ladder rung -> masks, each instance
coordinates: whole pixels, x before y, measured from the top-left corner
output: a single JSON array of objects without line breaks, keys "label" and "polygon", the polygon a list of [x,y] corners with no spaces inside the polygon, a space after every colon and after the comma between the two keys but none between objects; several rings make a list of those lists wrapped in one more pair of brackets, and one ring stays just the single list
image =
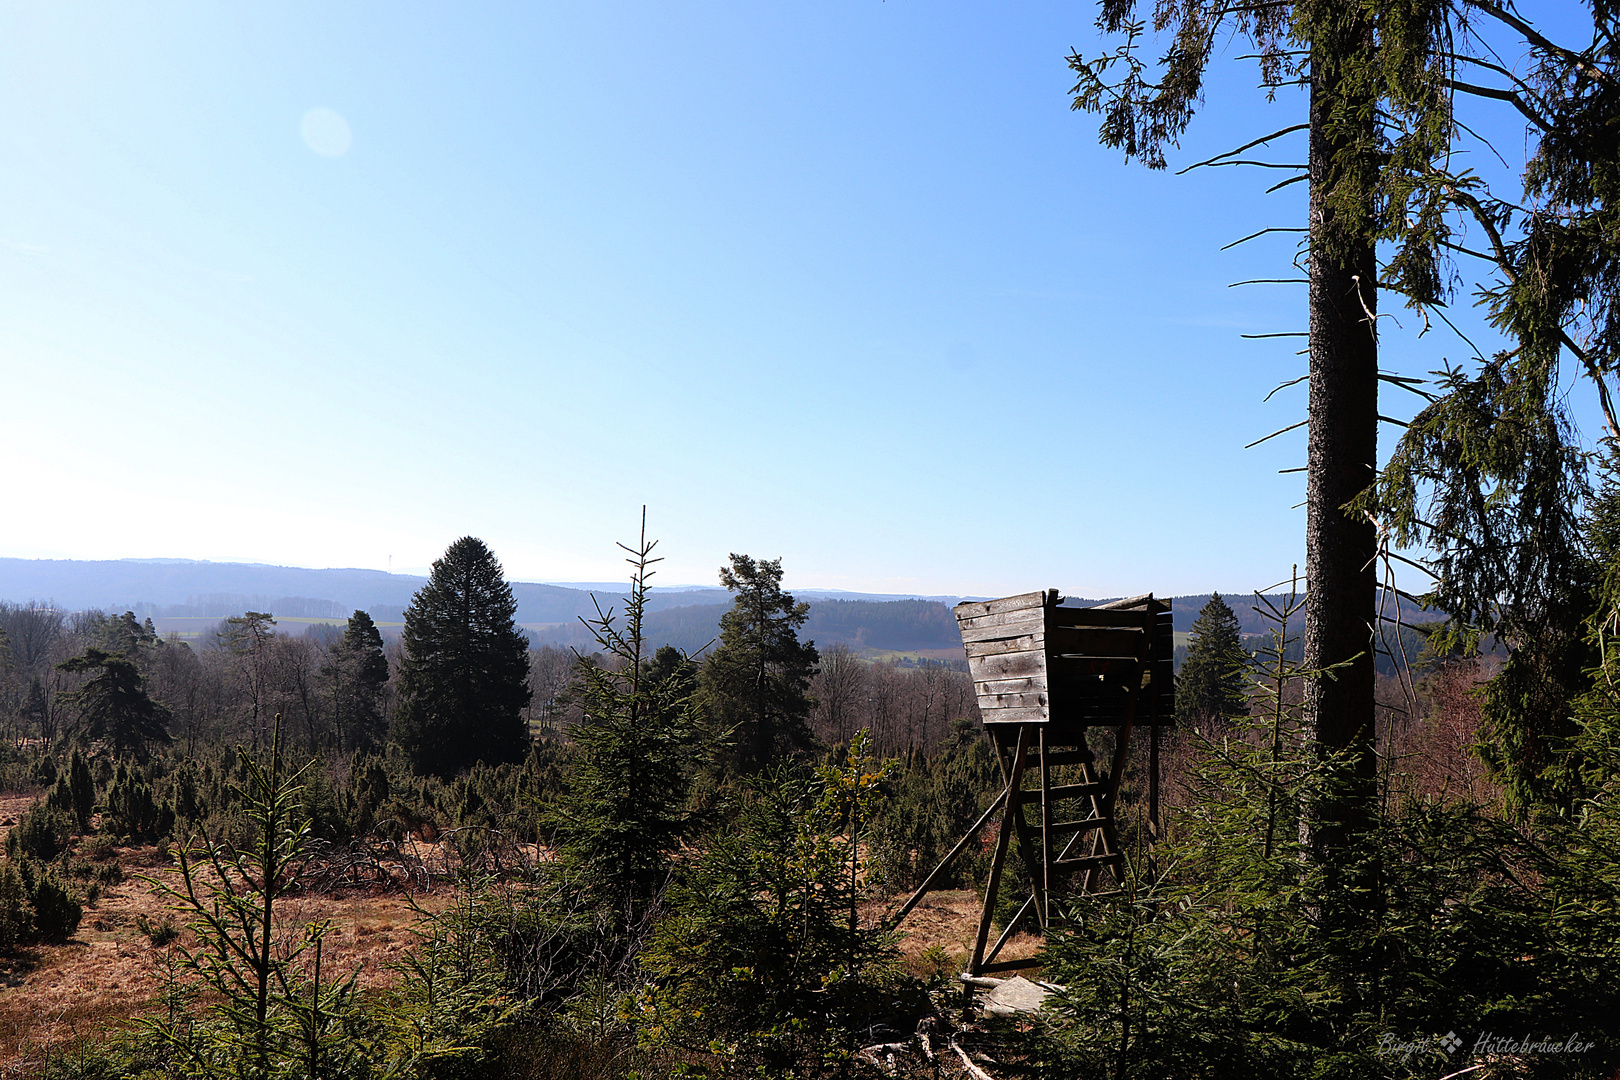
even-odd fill
[{"label": "ladder rung", "polygon": [[[1049,768],[1091,763],[1095,760],[1095,755],[1087,749],[1075,749],[1071,750],[1049,751],[1044,756]],[[1030,752],[1025,755],[1025,770],[1038,770],[1042,756],[1037,752]]]},{"label": "ladder rung", "polygon": [[1085,661],[1112,662],[1114,661],[1138,664],[1145,662],[1142,656],[1136,655],[1106,655],[1075,653],[1060,653],[1056,656],[1062,659]]},{"label": "ladder rung", "polygon": [[978,970],[978,974],[985,974],[1034,968],[1040,967],[1040,963],[1035,957],[1024,959],[992,962],[981,965]]},{"label": "ladder rung", "polygon": [[[1047,789],[1048,801],[1055,801],[1061,799],[1105,795],[1107,788],[1101,783],[1062,785]],[[1020,792],[1020,803],[1039,803],[1041,796],[1040,789],[1026,789]]]},{"label": "ladder rung", "polygon": [[1051,830],[1072,830],[1081,831],[1100,828],[1109,823],[1113,819],[1100,817],[1081,820],[1053,823],[1049,826]]},{"label": "ladder rung", "polygon": [[1122,861],[1122,855],[1118,853],[1105,855],[1077,857],[1055,860],[1055,865],[1074,866],[1086,869],[1117,865]]}]

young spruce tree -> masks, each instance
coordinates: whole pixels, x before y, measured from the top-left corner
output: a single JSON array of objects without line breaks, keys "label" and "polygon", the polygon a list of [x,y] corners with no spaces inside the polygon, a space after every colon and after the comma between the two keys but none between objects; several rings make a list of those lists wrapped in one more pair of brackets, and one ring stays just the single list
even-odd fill
[{"label": "young spruce tree", "polygon": [[690,715],[691,685],[680,656],[659,649],[656,663],[649,661],[642,628],[651,566],[662,559],[650,557],[657,541],[646,541],[644,510],[641,538],[636,549],[621,545],[634,569],[622,627],[611,608],[586,622],[607,662],[578,657],[573,694],[585,716],[570,734],[583,753],[553,818],[554,835],[566,859],[584,872],[589,882],[616,911],[626,932],[642,927],[670,874],[670,858],[688,833],[684,808],[689,784],[688,764],[696,733]]},{"label": "young spruce tree", "polygon": [[337,976],[322,971],[322,954],[331,920],[308,921],[299,931],[286,926],[283,901],[298,890],[298,874],[309,857],[310,824],[298,810],[301,774],[289,775],[284,765],[280,715],[274,721],[267,764],[239,750],[244,783],[239,791],[250,840],[237,846],[200,837],[177,848],[177,870],[171,875],[144,879],[178,912],[188,918],[196,943],[176,945],[171,955],[171,997],[206,989],[212,1001],[200,1015],[143,1019],[147,1031],[169,1054],[171,1076],[267,1080],[287,1076],[324,1077],[350,1075],[357,1048],[343,1028],[356,1006],[356,970]]}]

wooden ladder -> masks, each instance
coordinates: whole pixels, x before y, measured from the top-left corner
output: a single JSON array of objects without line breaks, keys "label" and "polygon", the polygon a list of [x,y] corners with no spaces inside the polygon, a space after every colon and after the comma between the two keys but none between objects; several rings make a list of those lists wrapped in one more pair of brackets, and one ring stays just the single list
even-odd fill
[{"label": "wooden ladder", "polygon": [[[1064,915],[1052,906],[1051,897],[1076,885],[1083,892],[1101,896],[1124,885],[1125,861],[1118,830],[1120,788],[1138,720],[1150,727],[1147,839],[1157,839],[1158,729],[1173,712],[1172,637],[1168,608],[1148,594],[1090,608],[1062,608],[1055,589],[1001,600],[959,604],[957,615],[977,681],[980,707],[1002,771],[1003,786],[973,825],[886,924],[895,928],[999,812],[1000,819],[975,942],[963,979],[1031,966],[1028,961],[997,961],[1015,928],[1032,910],[1042,932]],[[1015,839],[1031,884],[1030,893],[991,946],[989,941],[1007,856]],[[1110,727],[1116,732],[1108,769],[1100,770],[1090,731]],[[1074,772],[1054,783],[1054,769]]]},{"label": "wooden ladder", "polygon": [[[1050,896],[1069,874],[1082,874],[1080,891],[1097,894],[1106,870],[1117,888],[1122,884],[1124,855],[1119,843],[1116,815],[1120,786],[1128,756],[1145,667],[1152,649],[1147,633],[1136,634],[1129,654],[1110,658],[1127,669],[1127,685],[1131,686],[1117,731],[1111,765],[1105,774],[1095,770],[1096,755],[1086,742],[1085,728],[1074,729],[1069,738],[1080,742],[1058,745],[1048,744],[1048,724],[1002,725],[995,729],[997,756],[1007,786],[997,802],[1005,807],[985,891],[985,898],[968,974],[974,976],[1029,966],[1027,961],[996,961],[1003,947],[1032,907],[1043,932],[1054,922]],[[995,944],[986,950],[1008,849],[1014,836],[1032,885],[1031,894],[1007,923]],[[1052,769],[1078,765],[1081,775],[1080,783],[1052,785]],[[1031,772],[1038,776],[1038,787],[1024,786]],[[1033,823],[1026,815],[1026,807],[1037,811]]]}]

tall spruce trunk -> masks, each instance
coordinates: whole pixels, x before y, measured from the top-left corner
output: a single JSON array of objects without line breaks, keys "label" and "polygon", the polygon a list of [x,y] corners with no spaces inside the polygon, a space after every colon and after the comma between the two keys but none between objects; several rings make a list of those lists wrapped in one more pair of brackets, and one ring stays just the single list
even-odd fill
[{"label": "tall spruce trunk", "polygon": [[1371,191],[1374,99],[1367,79],[1354,73],[1374,44],[1370,24],[1357,6],[1325,0],[1314,5],[1310,92],[1309,425],[1304,666],[1323,670],[1351,660],[1348,665],[1307,683],[1305,702],[1306,733],[1326,751],[1347,751],[1351,757],[1334,792],[1311,808],[1309,843],[1319,858],[1332,863],[1332,855],[1363,822],[1375,793],[1373,628],[1376,615],[1376,535],[1371,522],[1342,509],[1375,480],[1377,455],[1376,258],[1372,234]]}]

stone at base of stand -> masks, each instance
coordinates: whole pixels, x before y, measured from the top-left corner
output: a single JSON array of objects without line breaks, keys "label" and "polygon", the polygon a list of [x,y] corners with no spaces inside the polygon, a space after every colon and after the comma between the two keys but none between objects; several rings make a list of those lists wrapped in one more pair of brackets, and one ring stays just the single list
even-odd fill
[{"label": "stone at base of stand", "polygon": [[1056,984],[1029,980],[1017,975],[1005,980],[963,973],[959,978],[968,994],[976,990],[983,991],[978,997],[977,1003],[987,1015],[1009,1016],[1037,1012],[1052,993],[1065,989]]}]

